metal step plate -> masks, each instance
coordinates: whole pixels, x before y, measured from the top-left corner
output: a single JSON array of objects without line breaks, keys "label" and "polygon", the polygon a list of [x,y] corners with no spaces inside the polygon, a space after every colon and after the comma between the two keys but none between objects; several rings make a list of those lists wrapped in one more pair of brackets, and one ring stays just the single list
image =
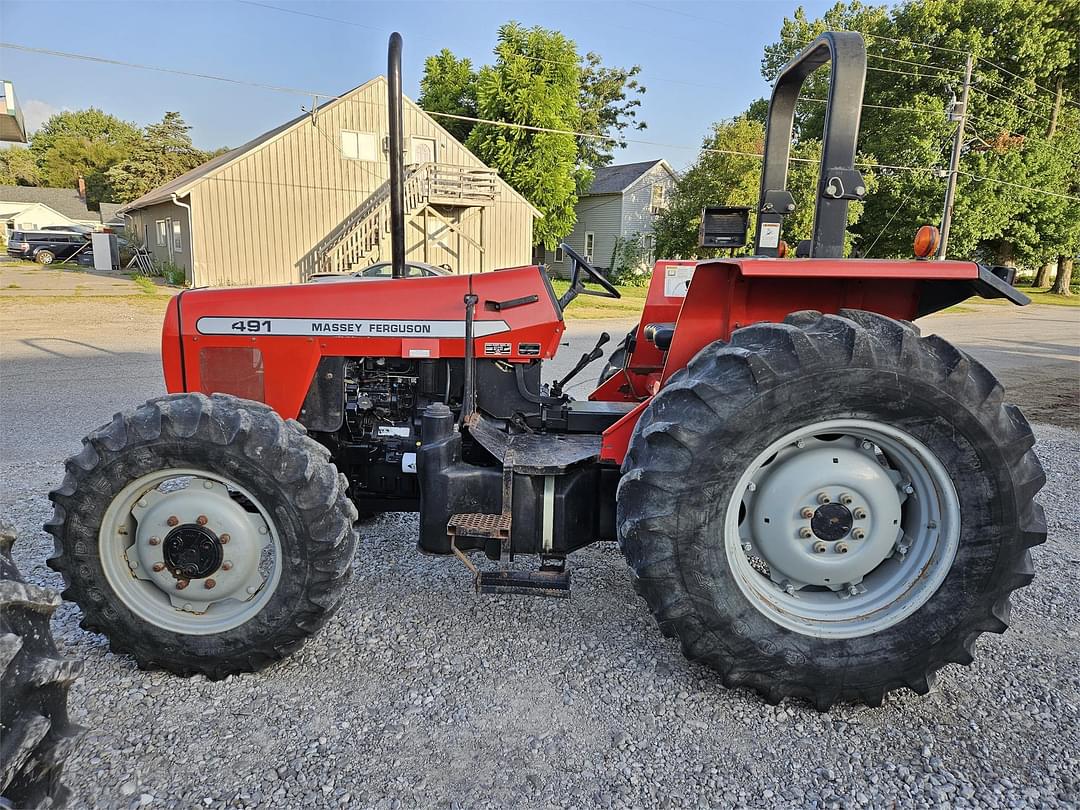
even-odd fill
[{"label": "metal step plate", "polygon": [[447,524],[447,533],[452,537],[489,538],[503,540],[509,538],[511,529],[511,516],[507,514],[469,513],[453,514]]},{"label": "metal step plate", "polygon": [[503,593],[562,598],[569,598],[571,585],[569,570],[553,571],[481,571],[475,581],[478,593],[493,594]]}]

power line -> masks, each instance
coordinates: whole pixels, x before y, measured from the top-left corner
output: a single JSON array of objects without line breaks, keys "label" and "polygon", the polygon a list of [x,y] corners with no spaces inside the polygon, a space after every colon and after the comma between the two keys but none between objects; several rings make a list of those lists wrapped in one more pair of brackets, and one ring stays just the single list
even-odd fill
[{"label": "power line", "polygon": [[876,54],[868,53],[867,57],[873,59],[877,59],[895,63],[904,64],[953,74],[959,76],[963,72],[953,68],[942,66],[932,63],[918,62],[907,60]]},{"label": "power line", "polygon": [[251,0],[236,0],[236,2],[246,5],[258,7],[283,13],[287,13],[326,21],[348,25],[369,30],[385,32],[386,30],[345,19],[326,16],[294,9],[280,7]]},{"label": "power line", "polygon": [[104,64],[211,80],[227,83],[310,97],[315,96],[327,98],[336,98],[331,94],[296,88],[271,85],[262,83],[182,70],[121,61],[113,59],[82,54],[38,48],[10,43],[0,42],[0,48]]},{"label": "power line", "polygon": [[1035,193],[1068,200],[1080,202],[1080,196],[1071,195],[1054,192],[1040,188],[1036,188],[1020,184],[977,175],[963,170],[958,170],[958,173],[966,176],[981,182],[988,182],[1029,191]]},{"label": "power line", "polygon": [[[1032,79],[1023,77],[1004,68],[982,57],[975,58],[996,69],[1022,81],[1028,82],[1029,81],[1038,89],[1043,90],[1053,95],[1057,92],[1039,84]],[[1080,103],[1068,97],[1063,94],[1063,100],[1080,108]]]},{"label": "power line", "polygon": [[1014,101],[1003,98],[977,86],[973,86],[973,89],[981,93],[1002,103],[1010,105],[1015,108],[1019,112],[1034,116],[1048,122],[1052,120],[1048,117],[1032,110],[1022,107]]}]

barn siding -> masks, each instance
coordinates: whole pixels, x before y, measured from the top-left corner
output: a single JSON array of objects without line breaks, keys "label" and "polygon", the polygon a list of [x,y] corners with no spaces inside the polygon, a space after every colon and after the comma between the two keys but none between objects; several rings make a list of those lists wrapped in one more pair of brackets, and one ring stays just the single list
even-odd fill
[{"label": "barn siding", "polygon": [[[315,248],[388,179],[388,164],[381,145],[388,134],[385,80],[380,77],[319,111],[317,116],[281,133],[195,184],[190,194],[196,225],[195,241],[196,283],[200,286],[295,283],[304,280],[315,266]],[[464,219],[462,231],[485,246],[483,253],[452,232],[444,233],[443,246],[428,244],[429,263],[450,265],[456,272],[475,272],[529,263],[532,241],[533,209],[501,179],[495,204],[478,213],[470,208],[440,209],[454,224]],[[435,138],[439,163],[484,168],[484,164],[407,98],[402,115],[408,163],[411,136]],[[375,133],[378,160],[369,162],[346,158],[341,150],[341,130]],[[424,261],[423,215],[406,225],[407,257]],[[379,256],[367,256],[367,260],[389,259],[389,233],[384,233]]]}]

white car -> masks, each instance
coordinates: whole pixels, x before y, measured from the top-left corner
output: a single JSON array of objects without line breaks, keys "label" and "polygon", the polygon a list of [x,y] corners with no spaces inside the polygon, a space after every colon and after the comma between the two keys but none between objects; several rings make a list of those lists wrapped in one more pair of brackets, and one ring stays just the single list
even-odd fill
[{"label": "white car", "polygon": [[[392,264],[388,262],[380,262],[363,269],[347,273],[316,273],[311,276],[310,281],[316,282],[362,281],[391,279],[392,275]],[[436,266],[421,262],[407,262],[405,266],[405,278],[412,278],[454,275],[448,266]]]}]

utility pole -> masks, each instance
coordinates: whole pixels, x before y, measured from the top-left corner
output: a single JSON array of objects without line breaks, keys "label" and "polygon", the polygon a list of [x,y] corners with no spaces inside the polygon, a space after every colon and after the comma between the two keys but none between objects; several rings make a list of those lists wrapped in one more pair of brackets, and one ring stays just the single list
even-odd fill
[{"label": "utility pole", "polygon": [[958,121],[953,143],[948,182],[945,199],[941,232],[941,240],[937,260],[944,260],[946,256],[957,182],[960,158],[968,109],[969,91],[973,66],[973,56],[968,53],[964,80],[959,101],[954,105],[949,119]]}]

